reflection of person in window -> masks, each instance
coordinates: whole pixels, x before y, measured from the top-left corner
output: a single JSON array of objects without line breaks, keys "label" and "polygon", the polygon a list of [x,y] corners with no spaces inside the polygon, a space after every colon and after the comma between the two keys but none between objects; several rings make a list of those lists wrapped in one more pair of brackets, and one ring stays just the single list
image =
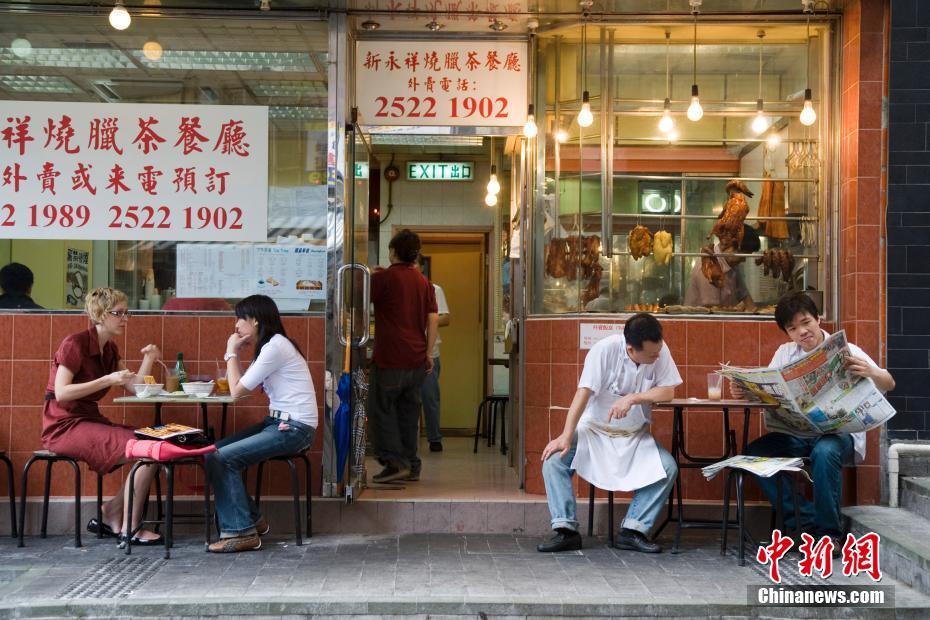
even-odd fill
[{"label": "reflection of person in window", "polygon": [[0,309],[43,309],[43,307],[35,303],[31,297],[31,293],[34,281],[34,274],[27,266],[13,262],[0,269],[0,286],[4,290],[0,298]]},{"label": "reflection of person in window", "polygon": [[[749,311],[754,310],[756,306],[750,295],[738,266],[745,261],[744,257],[727,255],[724,259],[720,253],[720,246],[717,242],[713,247],[724,278],[723,286],[718,288],[711,284],[703,274],[701,268],[701,260],[696,261],[691,273],[688,287],[685,297],[685,305],[692,306],[722,307],[735,306],[742,302],[745,310]],[[750,254],[759,250],[761,246],[758,235],[754,229],[744,224],[744,236],[739,248],[739,254]]]}]

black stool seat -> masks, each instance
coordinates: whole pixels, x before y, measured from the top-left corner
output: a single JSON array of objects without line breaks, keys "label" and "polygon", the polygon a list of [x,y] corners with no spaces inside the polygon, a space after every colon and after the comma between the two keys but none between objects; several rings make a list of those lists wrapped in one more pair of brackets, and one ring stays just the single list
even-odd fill
[{"label": "black stool seat", "polygon": [[[80,468],[77,460],[71,457],[60,455],[48,450],[36,450],[24,466],[21,481],[21,496],[19,526],[19,547],[24,547],[25,517],[28,493],[27,491],[28,473],[33,464],[38,461],[44,461],[46,465],[44,484],[43,506],[40,537],[47,538],[47,524],[52,468],[55,463],[64,462],[70,464],[74,472],[75,528],[75,547],[82,547],[81,534],[81,501],[82,497]],[[97,522],[102,524],[102,498],[103,476],[97,473]],[[97,538],[102,538],[102,528],[98,528]]]},{"label": "black stool seat", "polygon": [[0,461],[5,463],[7,469],[8,487],[10,506],[11,532],[11,537],[16,538],[17,534],[16,503],[15,498],[14,477],[12,461],[6,456],[5,451],[0,451]]},{"label": "black stool seat", "polygon": [[[173,545],[173,527],[176,521],[174,511],[174,471],[176,466],[195,466],[200,468],[204,475],[204,509],[203,516],[205,543],[205,550],[210,542],[210,486],[203,456],[193,456],[169,461],[158,461],[147,458],[140,459],[134,463],[129,475],[128,490],[129,496],[128,500],[129,506],[133,506],[135,475],[139,468],[145,465],[156,465],[161,467],[166,476],[166,493],[164,519],[160,515],[155,519],[151,520],[143,519],[136,528],[132,529],[126,537],[126,555],[130,555],[132,547],[132,537],[147,525],[165,524],[165,528],[163,533],[165,554],[165,559],[170,559],[170,550]],[[196,515],[183,515],[184,517],[191,516],[200,516]]]},{"label": "black stool seat", "polygon": [[[473,452],[477,453],[479,437],[487,437],[487,446],[493,446],[496,441],[496,423],[499,414],[500,421],[501,453],[506,455],[507,449],[505,430],[505,415],[509,400],[509,395],[493,395],[485,397],[479,405],[477,411],[475,438]],[[481,433],[484,428],[485,434]]]},{"label": "black stool seat", "polygon": [[262,475],[264,466],[268,461],[286,462],[290,470],[293,500],[294,520],[294,525],[296,536],[296,542],[297,546],[302,546],[301,527],[301,518],[299,481],[295,461],[299,460],[303,461],[305,470],[306,524],[306,538],[312,538],[312,465],[306,453],[293,454],[277,456],[258,463],[257,470],[255,494],[254,500],[257,508],[260,508]]}]

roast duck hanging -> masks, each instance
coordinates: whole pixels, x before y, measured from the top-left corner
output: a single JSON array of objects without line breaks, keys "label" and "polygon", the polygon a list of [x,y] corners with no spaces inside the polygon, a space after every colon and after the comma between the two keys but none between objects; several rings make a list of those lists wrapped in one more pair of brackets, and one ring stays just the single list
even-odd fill
[{"label": "roast duck hanging", "polygon": [[628,236],[628,248],[631,255],[634,260],[650,255],[653,251],[653,238],[649,229],[641,225],[636,225],[630,232]]},{"label": "roast duck hanging", "polygon": [[671,234],[664,230],[657,231],[653,238],[653,257],[656,264],[664,266],[670,264],[673,254],[673,243]]},{"label": "roast duck hanging", "polygon": [[[715,223],[708,237],[716,236],[719,244],[720,253],[738,253],[744,232],[743,225],[750,209],[745,199],[754,195],[741,180],[733,180],[728,182],[726,186],[728,197],[720,216]],[[715,254],[713,243],[701,247],[702,254],[701,265],[702,274],[715,287],[722,288],[724,283],[724,276],[720,265]]]},{"label": "roast duck hanging", "polygon": [[545,267],[545,272],[548,276],[556,278],[566,278],[573,281],[578,280],[588,280],[582,295],[582,302],[586,303],[598,297],[603,268],[600,264],[600,239],[597,235],[583,236],[558,237],[552,238],[546,248]]}]

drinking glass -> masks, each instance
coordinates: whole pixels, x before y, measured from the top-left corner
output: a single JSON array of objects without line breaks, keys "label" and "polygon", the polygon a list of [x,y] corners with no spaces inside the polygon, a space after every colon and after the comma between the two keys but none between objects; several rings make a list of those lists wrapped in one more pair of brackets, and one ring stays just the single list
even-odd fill
[{"label": "drinking glass", "polygon": [[707,378],[708,400],[721,400],[722,394],[723,376],[716,373],[708,373]]},{"label": "drinking glass", "polygon": [[226,369],[217,368],[215,378],[215,393],[218,395],[228,395],[230,392]]},{"label": "drinking glass", "polygon": [[168,370],[165,376],[164,381],[164,390],[169,393],[171,393],[181,390],[180,386],[179,377],[175,370]]}]

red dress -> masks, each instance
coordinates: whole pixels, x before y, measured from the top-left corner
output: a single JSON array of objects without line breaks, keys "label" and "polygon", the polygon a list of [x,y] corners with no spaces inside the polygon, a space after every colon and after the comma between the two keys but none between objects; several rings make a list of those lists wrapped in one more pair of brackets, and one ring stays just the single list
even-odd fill
[{"label": "red dress", "polygon": [[58,367],[63,365],[74,373],[73,384],[85,383],[119,370],[119,352],[114,342],[107,342],[101,352],[96,328],[92,326],[89,330],[68,336],[61,343],[52,362],[43,415],[42,445],[48,450],[86,462],[97,473],[107,473],[116,468],[118,461],[124,457],[126,443],[135,436],[132,427],[115,424],[101,414],[97,402],[107,394],[108,387],[75,401],[60,402],[54,398],[55,382]]}]

